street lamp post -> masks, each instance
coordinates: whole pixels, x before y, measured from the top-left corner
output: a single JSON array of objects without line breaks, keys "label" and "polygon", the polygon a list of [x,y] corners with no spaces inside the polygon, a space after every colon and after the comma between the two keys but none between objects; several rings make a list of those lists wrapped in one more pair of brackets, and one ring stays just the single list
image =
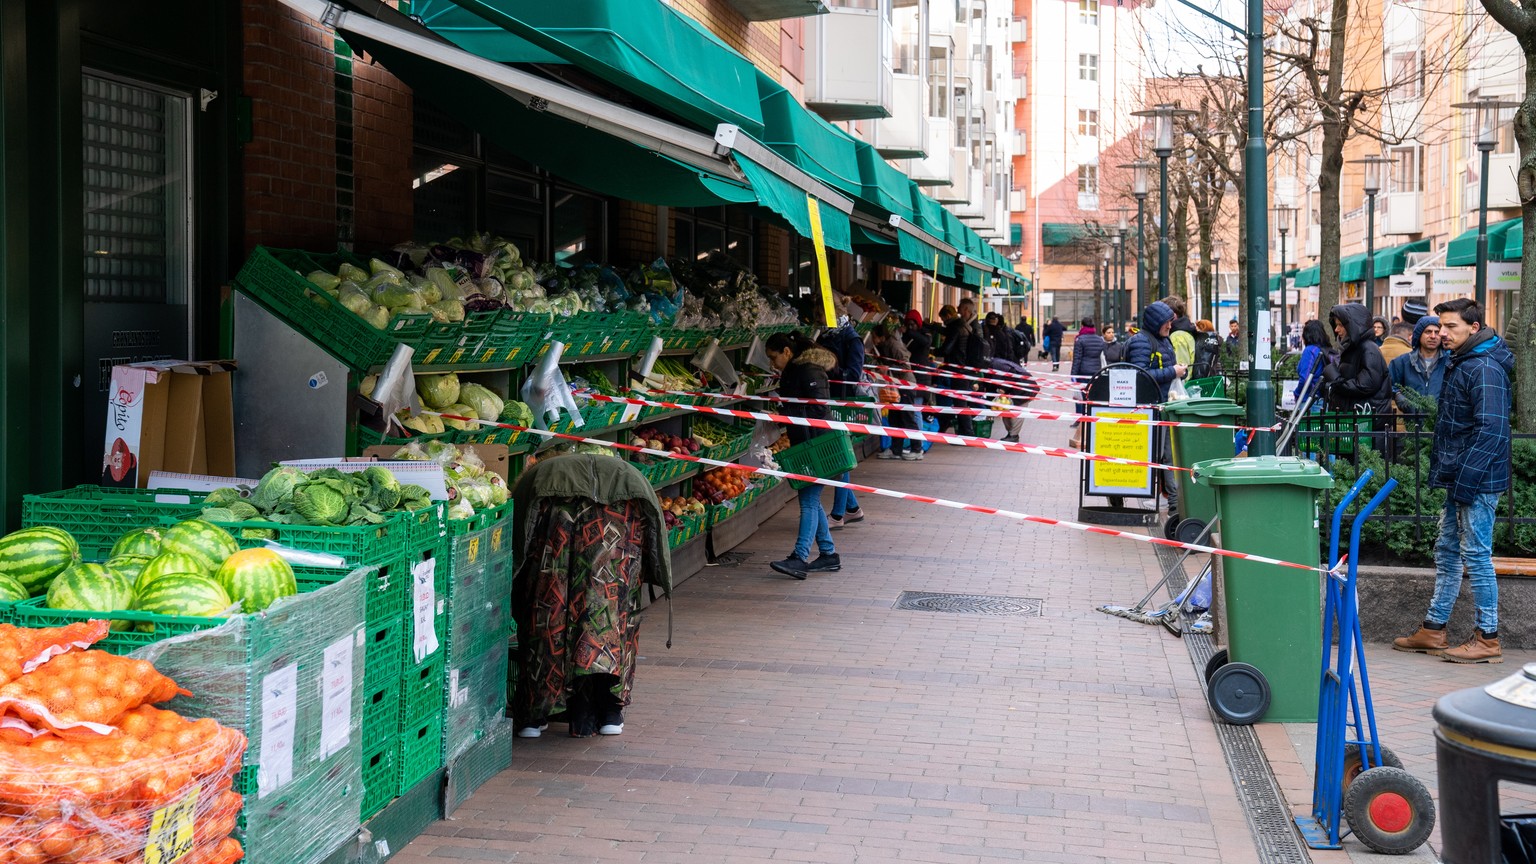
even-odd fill
[{"label": "street lamp post", "polygon": [[1145,201],[1148,195],[1149,177],[1149,170],[1153,163],[1145,160],[1139,160],[1134,162],[1122,164],[1120,168],[1131,168],[1133,172],[1133,195],[1137,202],[1137,220],[1136,295],[1131,305],[1130,317],[1135,318],[1147,302],[1145,281],[1146,275],[1145,250]]},{"label": "street lamp post", "polygon": [[1491,152],[1496,146],[1502,110],[1519,108],[1520,103],[1501,101],[1488,96],[1475,101],[1452,104],[1452,108],[1473,111],[1477,128],[1475,143],[1480,155],[1479,190],[1479,224],[1476,253],[1475,299],[1479,306],[1486,309],[1487,297],[1487,214],[1489,162]]},{"label": "street lamp post", "polygon": [[1211,289],[1207,307],[1213,325],[1218,317],[1216,313],[1220,292],[1220,262],[1224,254],[1224,241],[1216,238],[1213,242],[1211,259],[1213,266]]},{"label": "street lamp post", "polygon": [[1364,192],[1367,198],[1367,248],[1365,264],[1363,300],[1370,316],[1375,316],[1374,299],[1375,272],[1374,267],[1374,227],[1376,204],[1376,197],[1384,185],[1384,173],[1391,160],[1379,155],[1372,155],[1354,161],[1365,166]]},{"label": "street lamp post", "polygon": [[1131,208],[1122,206],[1112,210],[1118,217],[1112,241],[1115,247],[1118,286],[1115,293],[1112,316],[1115,320],[1117,327],[1123,324],[1125,313],[1124,297],[1126,288],[1125,279],[1125,261],[1128,251],[1128,241],[1129,229],[1128,218]]},{"label": "street lamp post", "polygon": [[1170,203],[1168,197],[1168,161],[1174,151],[1174,124],[1176,118],[1193,115],[1198,112],[1188,109],[1181,109],[1171,104],[1160,104],[1151,109],[1133,112],[1132,116],[1153,118],[1154,124],[1153,149],[1158,159],[1161,219],[1159,223],[1158,268],[1158,291],[1166,297],[1168,291],[1169,243],[1168,229],[1170,217]]},{"label": "street lamp post", "polygon": [[1285,275],[1286,269],[1286,239],[1296,209],[1288,205],[1280,205],[1275,207],[1280,245],[1280,256],[1279,267],[1280,271],[1279,284],[1281,296],[1280,324],[1281,356],[1285,355],[1289,350],[1288,309],[1288,289]]},{"label": "street lamp post", "polygon": [[1105,312],[1112,292],[1110,280],[1111,270],[1111,246],[1105,245],[1100,249],[1102,278],[1100,282],[1101,292],[1095,313],[1097,326],[1102,329],[1105,318]]}]

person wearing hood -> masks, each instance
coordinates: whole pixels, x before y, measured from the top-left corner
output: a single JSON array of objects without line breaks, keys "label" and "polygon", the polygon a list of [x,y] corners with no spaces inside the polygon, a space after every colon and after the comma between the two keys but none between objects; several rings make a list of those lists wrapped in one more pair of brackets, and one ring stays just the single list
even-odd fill
[{"label": "person wearing hood", "polygon": [[[1443,344],[1449,349],[1430,458],[1429,485],[1448,490],[1435,549],[1436,585],[1423,625],[1414,634],[1394,640],[1396,650],[1437,655],[1456,663],[1502,663],[1498,633],[1498,587],[1492,560],[1492,537],[1499,496],[1511,486],[1511,378],[1515,359],[1505,342],[1483,323],[1484,309],[1472,299],[1461,298],[1436,305]],[[1476,608],[1476,630],[1465,643],[1450,649],[1445,631],[1466,572]]]},{"label": "person wearing hood", "polygon": [[[981,368],[986,366],[987,362],[978,362],[982,353],[981,335],[978,330],[974,301],[969,296],[960,302],[947,318],[944,340],[941,347],[944,362],[954,365]],[[974,435],[974,422],[971,417],[962,415],[954,420],[957,434],[967,436]],[[970,391],[976,388],[967,378],[950,378],[943,386],[947,389],[958,391]],[[949,397],[949,404],[959,404],[953,397]]]},{"label": "person wearing hood", "polygon": [[1447,365],[1444,351],[1441,346],[1439,318],[1433,315],[1419,317],[1413,327],[1411,342],[1413,350],[1389,361],[1389,377],[1399,408],[1405,413],[1417,413],[1407,401],[1409,393],[1438,398]]},{"label": "person wearing hood", "polygon": [[1391,326],[1385,317],[1377,316],[1371,319],[1371,333],[1370,338],[1380,347],[1388,334]]},{"label": "person wearing hood", "polygon": [[[779,395],[792,398],[828,400],[831,396],[828,373],[837,366],[837,358],[831,351],[817,345],[800,332],[771,334],[765,345],[772,367],[780,372]],[[823,486],[812,484],[798,490],[800,510],[799,532],[791,555],[770,565],[773,570],[799,580],[805,580],[809,573],[840,571],[840,560],[831,536],[828,517],[821,500]],[[777,409],[786,415],[825,420],[830,412],[825,405],[785,403]],[[829,434],[829,430],[790,425],[786,430],[791,444],[798,444],[820,435]],[[808,560],[813,539],[821,554],[813,561]]]},{"label": "person wearing hood", "polygon": [[1390,332],[1381,342],[1380,346],[1384,361],[1390,366],[1395,359],[1412,351],[1415,325],[1404,322],[1399,322],[1392,325]]},{"label": "person wearing hood", "polygon": [[1198,331],[1188,316],[1186,301],[1182,296],[1171,295],[1161,299],[1172,310],[1174,317],[1168,338],[1174,350],[1175,362],[1186,367],[1194,365]]},{"label": "person wearing hood", "polygon": [[[1071,371],[1074,380],[1085,384],[1102,370],[1107,343],[1098,333],[1093,319],[1087,317],[1081,321],[1080,328],[1075,339]],[[1079,425],[1074,427],[1069,444],[1073,449],[1079,449],[1082,445],[1082,427]],[[1087,414],[1087,405],[1079,405],[1076,410],[1080,414]]]},{"label": "person wearing hood", "polygon": [[1159,388],[1162,402],[1167,400],[1172,381],[1186,377],[1188,366],[1178,363],[1169,336],[1176,317],[1173,310],[1164,302],[1157,301],[1148,305],[1141,314],[1142,329],[1128,341],[1126,361],[1147,371]]},{"label": "person wearing hood", "polygon": [[[913,364],[920,366],[932,366],[932,338],[924,322],[921,313],[916,310],[910,310],[903,320],[901,338]],[[926,377],[918,383],[927,383]]]},{"label": "person wearing hood", "polygon": [[1326,405],[1331,411],[1345,412],[1363,411],[1374,414],[1383,414],[1391,408],[1391,386],[1380,348],[1373,339],[1372,323],[1367,308],[1359,303],[1345,303],[1333,307],[1329,314],[1329,321],[1339,346],[1340,355],[1338,363],[1325,366],[1322,371],[1325,390]]}]

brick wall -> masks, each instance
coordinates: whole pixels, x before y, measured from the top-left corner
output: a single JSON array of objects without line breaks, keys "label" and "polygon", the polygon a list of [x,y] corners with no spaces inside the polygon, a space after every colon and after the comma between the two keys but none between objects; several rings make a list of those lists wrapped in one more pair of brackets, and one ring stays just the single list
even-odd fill
[{"label": "brick wall", "polygon": [[391,247],[412,237],[413,221],[413,177],[412,94],[408,88],[377,64],[360,60],[354,64],[354,153],[356,196],[356,248],[363,250]]},{"label": "brick wall", "polygon": [[622,265],[629,264],[647,263],[655,259],[657,207],[653,205],[618,200],[615,205],[617,209],[616,218],[617,227],[609,257],[611,262]]},{"label": "brick wall", "polygon": [[716,35],[739,52],[775,80],[780,80],[782,67],[780,53],[781,23],[777,21],[748,22],[725,0],[670,0],[670,5],[702,23]]}]

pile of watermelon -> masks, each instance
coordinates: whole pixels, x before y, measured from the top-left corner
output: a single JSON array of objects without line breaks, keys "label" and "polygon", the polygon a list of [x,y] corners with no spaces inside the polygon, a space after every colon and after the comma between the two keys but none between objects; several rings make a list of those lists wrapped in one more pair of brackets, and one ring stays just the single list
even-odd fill
[{"label": "pile of watermelon", "polygon": [[[293,567],[270,549],[240,550],[234,538],[225,530],[205,520],[187,520],[165,528],[144,528],[122,535],[104,563],[81,562],[77,541],[65,530],[51,526],[29,527],[0,538],[0,601],[15,602],[42,595],[48,608],[106,613],[128,611],[192,617],[216,617],[227,613],[238,601],[242,612],[262,611],[280,598],[298,593]],[[113,627],[127,628],[127,622],[116,622]]]}]

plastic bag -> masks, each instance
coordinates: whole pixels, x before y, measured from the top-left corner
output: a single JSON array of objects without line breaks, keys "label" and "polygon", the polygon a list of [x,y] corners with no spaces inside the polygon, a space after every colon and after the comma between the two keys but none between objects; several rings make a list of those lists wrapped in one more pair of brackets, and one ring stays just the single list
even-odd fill
[{"label": "plastic bag", "polygon": [[753,341],[748,351],[746,359],[747,364],[770,373],[775,371],[767,354],[764,340],[758,335],[754,335]]},{"label": "plastic bag", "polygon": [[115,724],[130,711],[143,705],[168,701],[178,695],[188,695],[147,662],[94,650],[69,652],[56,657],[31,672],[0,687],[0,737],[24,741],[49,733],[64,737],[110,735]]},{"label": "plastic bag", "polygon": [[559,367],[559,361],[564,349],[564,343],[553,342],[550,350],[541,361],[536,371],[530,376],[521,389],[522,400],[533,411],[535,428],[547,430],[552,422],[559,419],[561,409],[567,410],[578,429],[582,424],[579,409]]},{"label": "plastic bag", "polygon": [[106,620],[90,620],[57,628],[33,629],[0,624],[0,684],[7,684],[36,669],[53,658],[73,650],[84,650],[107,636],[110,629]]},{"label": "plastic bag", "polygon": [[691,365],[709,374],[725,386],[734,387],[740,382],[732,363],[721,347],[718,339],[712,339],[690,361]]},{"label": "plastic bag", "polygon": [[1190,398],[1182,380],[1175,378],[1171,383],[1169,390],[1168,401],[1184,400]]}]

